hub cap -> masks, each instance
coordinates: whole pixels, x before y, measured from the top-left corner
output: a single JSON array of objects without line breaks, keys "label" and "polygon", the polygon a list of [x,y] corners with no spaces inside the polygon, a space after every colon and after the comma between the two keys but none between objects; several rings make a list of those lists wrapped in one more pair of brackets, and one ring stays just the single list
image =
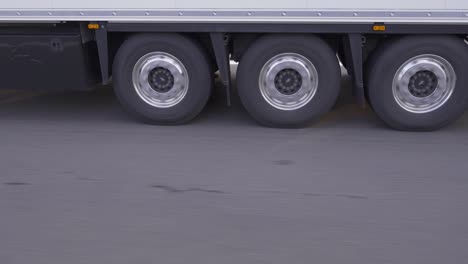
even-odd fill
[{"label": "hub cap", "polygon": [[293,69],[283,69],[285,70],[282,70],[276,75],[275,80],[275,86],[277,90],[281,93],[285,95],[290,95],[294,94],[299,91],[302,85],[302,78],[299,72]]},{"label": "hub cap", "polygon": [[316,94],[318,87],[318,73],[314,65],[308,59],[301,55],[293,53],[284,53],[276,56],[269,60],[263,67],[259,76],[259,85],[260,91],[264,99],[272,106],[278,109],[287,111],[296,110],[304,106],[310,102]]},{"label": "hub cap", "polygon": [[135,64],[132,75],[134,88],[141,99],[153,106],[159,108],[169,108],[175,106],[183,100],[187,93],[189,85],[189,77],[187,71],[182,63],[177,58],[170,54],[162,52],[153,52],[144,56]]},{"label": "hub cap", "polygon": [[160,67],[157,67],[150,72],[148,77],[150,86],[157,92],[161,93],[165,93],[170,91],[173,88],[174,84],[174,77],[170,71],[168,69]]},{"label": "hub cap", "polygon": [[426,71],[420,71],[418,72],[410,78],[409,89],[410,92],[413,96],[422,98],[430,95],[433,94],[436,89],[438,85],[438,81],[437,77],[433,72],[425,70]]},{"label": "hub cap", "polygon": [[452,65],[445,59],[436,55],[428,54],[415,57],[404,63],[398,70],[395,75],[392,86],[394,99],[404,110],[414,113],[426,113],[434,111],[444,105],[449,99],[453,93],[456,83],[456,74]]}]

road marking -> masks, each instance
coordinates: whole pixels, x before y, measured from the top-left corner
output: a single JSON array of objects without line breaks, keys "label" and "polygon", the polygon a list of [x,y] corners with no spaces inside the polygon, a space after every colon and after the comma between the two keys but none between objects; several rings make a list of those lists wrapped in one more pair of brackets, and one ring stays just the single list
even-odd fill
[{"label": "road marking", "polygon": [[340,106],[334,109],[322,118],[319,122],[319,124],[327,123],[330,122],[334,122],[338,120],[343,119],[349,118],[349,116],[364,116],[368,111],[367,107],[364,108],[356,104],[350,103],[348,103]]},{"label": "road marking", "polygon": [[0,92],[0,98],[3,96],[5,96],[13,94],[17,94],[19,92],[16,90],[3,90],[1,91]]},{"label": "road marking", "polygon": [[37,97],[43,94],[44,93],[38,92],[34,92],[16,91],[9,90],[5,91],[1,91],[0,94],[0,105],[10,104],[16,102],[25,101],[29,99]]}]

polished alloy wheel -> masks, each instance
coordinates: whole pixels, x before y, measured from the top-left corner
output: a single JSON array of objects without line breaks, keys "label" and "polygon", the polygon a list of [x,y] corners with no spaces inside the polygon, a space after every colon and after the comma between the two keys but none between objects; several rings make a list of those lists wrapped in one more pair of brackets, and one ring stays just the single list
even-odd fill
[{"label": "polished alloy wheel", "polygon": [[153,52],[144,56],[138,60],[134,67],[132,75],[133,81],[133,85],[139,97],[147,103],[158,108],[169,108],[175,106],[183,100],[187,93],[189,85],[189,78],[188,73],[181,61],[172,55],[164,52]]},{"label": "polished alloy wheel", "polygon": [[284,53],[276,56],[269,60],[263,67],[259,76],[259,88],[264,99],[272,106],[278,109],[289,111],[296,110],[308,104],[313,98],[317,91],[318,85],[318,74],[317,70],[311,61],[301,55],[293,53]]},{"label": "polished alloy wheel", "polygon": [[394,77],[392,86],[394,98],[399,106],[409,112],[416,113],[426,113],[431,112],[443,106],[449,99],[452,95],[456,85],[456,74],[452,65],[445,59],[439,56],[430,54],[426,54],[412,58],[403,64],[397,71]]}]

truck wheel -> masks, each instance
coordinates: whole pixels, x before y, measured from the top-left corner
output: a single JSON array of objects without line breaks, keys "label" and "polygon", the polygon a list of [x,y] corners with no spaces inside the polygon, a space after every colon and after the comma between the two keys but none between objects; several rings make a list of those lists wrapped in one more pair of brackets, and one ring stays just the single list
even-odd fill
[{"label": "truck wheel", "polygon": [[176,34],[144,34],[132,36],[123,43],[116,56],[113,68],[114,88],[118,98],[126,110],[146,122],[161,124],[183,124],[195,118],[202,110],[209,98],[213,81],[210,64],[204,51],[197,43],[186,37]]},{"label": "truck wheel", "polygon": [[438,129],[447,125],[461,116],[468,105],[468,78],[466,70],[466,63],[468,59],[468,47],[461,38],[446,36],[408,36],[391,41],[380,48],[371,59],[367,86],[369,99],[374,110],[381,119],[392,128],[409,131],[429,131]]},{"label": "truck wheel", "polygon": [[254,42],[242,57],[238,68],[238,91],[241,101],[248,112],[261,124],[274,127],[301,127],[306,125],[310,122],[315,121],[330,110],[336,101],[340,88],[340,67],[334,51],[322,40],[314,36],[298,35],[267,35]]}]

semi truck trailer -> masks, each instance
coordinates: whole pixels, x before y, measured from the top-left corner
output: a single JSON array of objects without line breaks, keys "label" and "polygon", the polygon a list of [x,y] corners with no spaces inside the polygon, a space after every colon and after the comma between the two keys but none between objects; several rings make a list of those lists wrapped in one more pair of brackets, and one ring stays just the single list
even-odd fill
[{"label": "semi truck trailer", "polygon": [[98,84],[112,84],[115,93],[124,108],[135,117],[145,122],[166,125],[184,124],[192,120],[202,111],[211,95],[216,72],[226,92],[226,103],[230,103],[232,91],[230,61],[239,62],[235,90],[247,112],[260,124],[273,127],[301,127],[314,123],[333,108],[339,94],[341,77],[340,64],[344,66],[351,77],[354,97],[359,105],[367,105],[387,124],[394,129],[413,131],[428,131],[442,128],[459,118],[468,106],[468,0],[404,0],[382,1],[358,0],[197,0],[27,0],[5,1],[0,2],[0,87],[8,89],[52,90],[90,90]]}]

